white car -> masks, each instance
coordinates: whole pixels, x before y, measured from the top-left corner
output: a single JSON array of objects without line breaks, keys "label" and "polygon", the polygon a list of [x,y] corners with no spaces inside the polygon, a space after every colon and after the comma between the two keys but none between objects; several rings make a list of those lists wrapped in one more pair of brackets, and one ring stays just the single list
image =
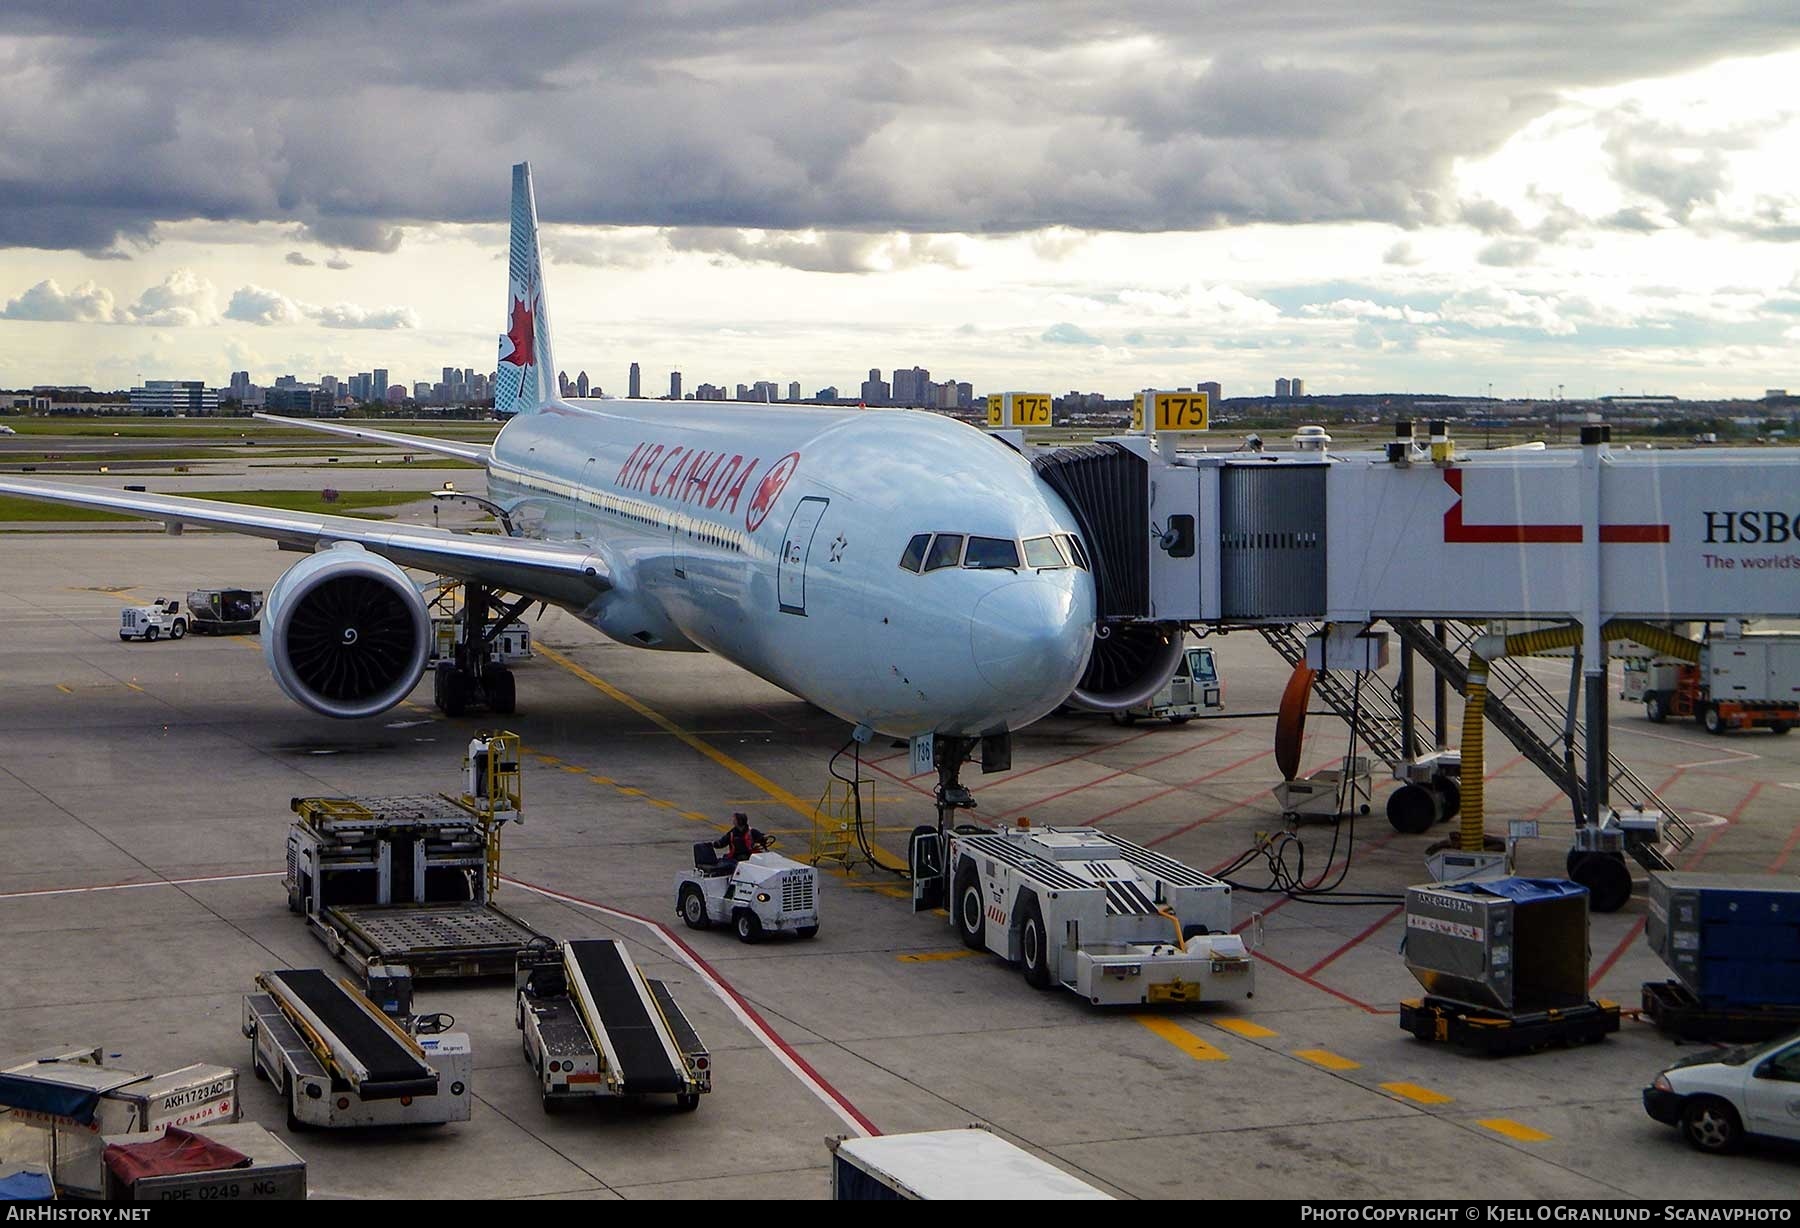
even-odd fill
[{"label": "white car", "polygon": [[1659,1122],[1678,1126],[1691,1144],[1701,1151],[1721,1154],[1737,1150],[1749,1134],[1800,1142],[1800,1032],[1771,1042],[1697,1054],[1665,1069],[1642,1094],[1646,1113]]},{"label": "white car", "polygon": [[790,932],[805,940],[816,936],[819,928],[816,869],[772,852],[758,852],[732,866],[720,861],[712,844],[698,841],[694,846],[695,867],[678,873],[675,880],[677,912],[690,928],[705,929],[715,924],[729,925],[743,942],[756,942],[769,933]]},{"label": "white car", "polygon": [[16,429],[8,425],[0,424],[0,435],[17,435]]}]

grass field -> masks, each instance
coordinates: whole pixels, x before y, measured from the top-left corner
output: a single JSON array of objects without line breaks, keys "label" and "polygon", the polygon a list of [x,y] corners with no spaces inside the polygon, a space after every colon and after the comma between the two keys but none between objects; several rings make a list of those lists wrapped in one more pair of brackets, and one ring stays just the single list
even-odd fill
[{"label": "grass field", "polygon": [[[184,497],[239,503],[258,507],[317,513],[383,518],[372,510],[409,503],[428,497],[428,491],[342,491],[334,502],[326,503],[318,490],[298,491],[250,491],[184,492]],[[0,523],[13,522],[127,522],[143,518],[91,509],[12,496],[0,496]]]},{"label": "grass field", "polygon": [[[181,419],[122,416],[102,418],[0,417],[21,436],[38,436],[212,440],[233,440],[252,435],[261,441],[279,438],[323,440],[331,436],[318,432],[245,418],[205,419]],[[484,441],[492,439],[499,429],[499,423],[389,420],[346,420],[348,424],[413,435]],[[357,441],[344,439],[343,446],[357,446]]]}]

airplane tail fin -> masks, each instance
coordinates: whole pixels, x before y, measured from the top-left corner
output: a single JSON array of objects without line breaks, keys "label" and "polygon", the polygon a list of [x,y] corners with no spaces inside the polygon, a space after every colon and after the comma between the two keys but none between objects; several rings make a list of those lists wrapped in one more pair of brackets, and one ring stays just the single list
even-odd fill
[{"label": "airplane tail fin", "polygon": [[495,412],[500,416],[535,412],[557,400],[556,369],[552,356],[538,235],[538,220],[529,162],[512,166],[511,225],[506,330],[499,336],[499,354],[495,385]]}]

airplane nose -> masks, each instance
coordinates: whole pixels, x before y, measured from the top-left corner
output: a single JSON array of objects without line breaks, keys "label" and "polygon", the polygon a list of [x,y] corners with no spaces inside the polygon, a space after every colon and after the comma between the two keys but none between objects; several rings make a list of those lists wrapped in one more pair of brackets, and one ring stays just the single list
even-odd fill
[{"label": "airplane nose", "polygon": [[1048,696],[1053,703],[1062,701],[1078,682],[1088,644],[1088,630],[1074,626],[1079,620],[1074,594],[1066,588],[1038,579],[1026,579],[1005,585],[982,598],[972,611],[971,636],[974,661],[983,679],[998,692],[1023,703]]}]

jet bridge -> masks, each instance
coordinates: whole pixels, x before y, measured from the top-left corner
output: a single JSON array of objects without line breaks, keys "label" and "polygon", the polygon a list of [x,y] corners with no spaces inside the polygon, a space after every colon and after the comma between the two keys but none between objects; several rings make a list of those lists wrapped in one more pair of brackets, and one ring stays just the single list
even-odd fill
[{"label": "jet bridge", "polygon": [[[1032,450],[1016,429],[1012,439],[1071,507],[1092,549],[1101,618],[1093,662],[1073,702],[1110,711],[1128,694],[1162,685],[1185,627],[1256,627],[1296,662],[1309,624],[1355,630],[1386,621],[1400,637],[1407,683],[1416,659],[1465,697],[1465,708],[1498,729],[1569,796],[1577,820],[1570,869],[1597,881],[1595,908],[1622,904],[1631,886],[1621,858],[1628,853],[1652,868],[1666,867],[1692,833],[1609,751],[1607,661],[1629,643],[1662,653],[1694,650],[1667,629],[1671,623],[1800,616],[1800,453],[1785,450],[1613,448],[1607,426],[1584,427],[1580,448],[1459,452],[1441,421],[1423,437],[1407,422],[1381,451],[1330,453],[1314,437],[1292,453],[1199,450],[1207,416],[1203,394],[1148,391],[1139,398],[1135,431],[1082,446]],[[1418,760],[1448,747],[1441,699],[1431,748],[1421,741],[1409,695],[1377,712],[1369,743],[1409,785]],[[1446,790],[1435,806],[1440,819],[1461,808],[1460,846],[1473,858],[1482,852],[1479,740],[1465,727],[1460,797]],[[1548,649],[1573,656],[1566,698],[1530,678],[1511,658]],[[1351,689],[1321,673],[1317,693],[1349,719]],[[1547,632],[1503,637],[1487,633],[1492,622],[1550,624]]]}]

